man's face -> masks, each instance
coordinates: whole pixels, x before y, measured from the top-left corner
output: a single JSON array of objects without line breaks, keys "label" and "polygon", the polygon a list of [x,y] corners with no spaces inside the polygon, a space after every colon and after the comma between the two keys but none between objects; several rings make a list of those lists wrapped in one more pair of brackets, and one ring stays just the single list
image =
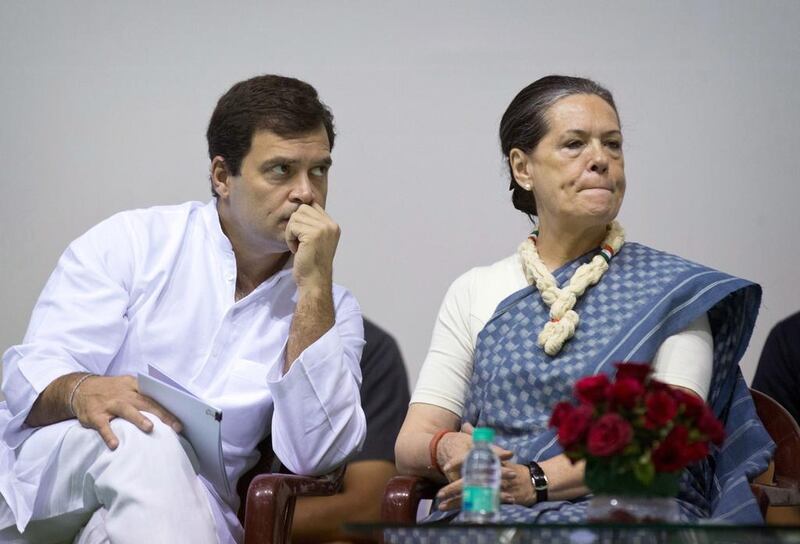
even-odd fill
[{"label": "man's face", "polygon": [[284,138],[268,130],[257,131],[253,136],[250,149],[243,159],[239,176],[228,175],[223,163],[215,158],[212,164],[212,175],[219,197],[218,206],[222,227],[235,248],[260,253],[275,253],[288,251],[285,239],[285,230],[290,216],[303,204],[319,203],[324,208],[327,194],[327,177],[331,162],[329,141],[324,126],[293,138]]}]

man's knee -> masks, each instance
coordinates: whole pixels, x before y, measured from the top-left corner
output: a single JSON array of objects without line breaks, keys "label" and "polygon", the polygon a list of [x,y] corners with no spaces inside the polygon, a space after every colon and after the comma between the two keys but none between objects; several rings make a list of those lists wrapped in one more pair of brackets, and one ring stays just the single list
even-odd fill
[{"label": "man's knee", "polygon": [[130,451],[139,457],[144,459],[152,455],[158,459],[167,459],[171,456],[188,457],[189,461],[196,467],[196,461],[193,453],[187,442],[183,439],[169,426],[162,422],[159,418],[152,414],[144,412],[145,416],[153,422],[153,429],[149,432],[145,432],[129,421],[119,418],[112,420],[110,424],[112,430],[119,440],[118,451]]}]

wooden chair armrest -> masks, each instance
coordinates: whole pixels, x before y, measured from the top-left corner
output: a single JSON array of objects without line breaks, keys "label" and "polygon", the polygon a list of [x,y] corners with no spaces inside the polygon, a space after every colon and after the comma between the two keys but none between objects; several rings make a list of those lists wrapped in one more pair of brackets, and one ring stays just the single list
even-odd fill
[{"label": "wooden chair armrest", "polygon": [[800,489],[796,486],[790,486],[768,485],[757,483],[751,483],[751,489],[759,502],[759,506],[761,506],[761,496],[765,496],[768,506],[795,506],[800,505]]},{"label": "wooden chair armrest", "polygon": [[381,507],[381,518],[384,523],[412,524],[416,522],[416,515],[419,503],[423,499],[433,499],[440,486],[431,480],[416,476],[396,476],[389,481],[386,487]]},{"label": "wooden chair armrest", "polygon": [[755,498],[763,518],[766,519],[767,512],[769,505],[769,499],[766,493],[763,489],[763,484],[751,483],[750,486],[752,492]]},{"label": "wooden chair armrest", "polygon": [[296,498],[300,496],[320,496],[333,495],[341,490],[344,467],[331,474],[321,477],[311,477],[288,474],[262,474],[255,477],[248,488],[244,522],[245,536],[245,544],[275,544],[288,542],[290,537]]}]

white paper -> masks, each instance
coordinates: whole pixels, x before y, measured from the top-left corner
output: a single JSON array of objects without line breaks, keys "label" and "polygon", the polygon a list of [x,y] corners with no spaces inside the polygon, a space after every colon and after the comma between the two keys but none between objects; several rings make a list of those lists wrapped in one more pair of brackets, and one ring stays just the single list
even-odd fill
[{"label": "white paper", "polygon": [[182,435],[190,442],[198,458],[200,474],[228,499],[232,496],[229,482],[226,474],[223,460],[221,434],[222,411],[202,400],[157,368],[149,364],[150,375],[138,373],[138,390],[153,399],[177,417],[183,425]]},{"label": "white paper", "polygon": [[200,398],[198,396],[172,378],[154,364],[148,364],[148,375],[162,382],[188,394],[196,398]]}]

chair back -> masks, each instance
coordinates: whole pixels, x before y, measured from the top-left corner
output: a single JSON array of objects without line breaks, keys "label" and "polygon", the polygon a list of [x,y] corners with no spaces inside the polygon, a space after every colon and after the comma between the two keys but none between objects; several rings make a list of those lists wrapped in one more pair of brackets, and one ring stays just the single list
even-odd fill
[{"label": "chair back", "polygon": [[762,513],[766,515],[766,506],[795,506],[800,505],[800,427],[788,411],[771,397],[757,390],[750,390],[759,417],[768,433],[776,444],[776,448],[772,463],[774,470],[769,482],[751,484],[754,493],[762,506]]}]

